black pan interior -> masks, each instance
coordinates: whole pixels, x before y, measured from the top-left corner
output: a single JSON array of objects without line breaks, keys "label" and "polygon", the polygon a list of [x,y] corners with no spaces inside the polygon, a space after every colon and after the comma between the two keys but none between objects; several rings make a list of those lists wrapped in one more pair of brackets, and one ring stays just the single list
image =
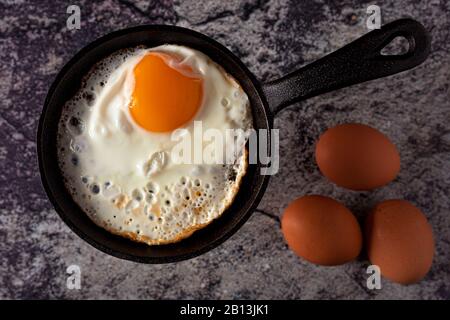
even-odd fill
[{"label": "black pan interior", "polygon": [[44,187],[57,212],[69,227],[82,238],[95,247],[107,253],[117,257],[144,263],[162,263],[178,261],[194,257],[214,248],[233,234],[249,217],[261,198],[268,181],[268,176],[260,176],[260,164],[254,164],[250,166],[234,202],[222,216],[206,227],[194,233],[191,237],[174,244],[159,246],[149,246],[116,236],[95,225],[72,199],[65,187],[57,162],[56,137],[58,123],[64,103],[79,90],[82,78],[96,62],[120,49],[143,45],[151,47],[168,43],[182,45],[202,51],[219,64],[239,82],[249,97],[252,109],[254,128],[259,129],[270,129],[273,123],[259,84],[245,66],[233,54],[220,44],[201,34],[180,27],[148,25],[136,27],[115,32],[97,40],[80,51],[59,73],[49,91],[40,120],[38,134],[38,153],[41,176]]}]

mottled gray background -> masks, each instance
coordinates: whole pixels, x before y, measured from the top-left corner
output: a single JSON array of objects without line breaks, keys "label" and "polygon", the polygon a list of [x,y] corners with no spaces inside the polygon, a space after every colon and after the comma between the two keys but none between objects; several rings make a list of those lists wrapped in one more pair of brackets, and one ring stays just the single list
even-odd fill
[{"label": "mottled gray background", "polygon": [[[352,299],[450,299],[450,228],[449,224],[450,146],[450,110],[449,106],[450,58],[449,20],[450,4],[447,0],[419,1],[393,0],[380,2],[384,23],[408,15],[423,23],[433,36],[432,51],[428,60],[418,68],[398,75],[330,93],[292,106],[276,116],[275,125],[281,131],[281,170],[272,179],[257,212],[230,240],[212,251],[192,260],[166,265],[142,265],[110,257],[94,249],[80,239],[65,226],[52,208],[41,186],[37,167],[35,138],[38,120],[48,88],[60,68],[82,47],[107,32],[142,23],[164,23],[188,27],[211,36],[229,48],[263,81],[275,78],[340,47],[368,31],[365,26],[367,2],[354,0],[334,1],[253,0],[175,1],[44,1],[0,0],[0,162],[0,298],[118,298],[177,299],[181,298]],[[411,201],[423,210],[433,227],[436,241],[436,256],[430,273],[418,284],[402,286],[383,279],[381,291],[370,291],[365,288],[367,262],[363,257],[358,261],[337,267],[318,267],[296,257],[283,242],[278,220],[285,206],[295,198],[310,192],[332,196],[342,201],[361,218],[376,202],[389,198],[403,198]],[[401,151],[402,169],[394,183],[370,193],[352,192],[336,187],[320,175],[313,158],[314,140],[328,127],[347,121],[362,122],[378,128],[390,137]],[[82,290],[66,290],[66,266],[77,263],[82,269]],[[70,3],[81,6],[81,30],[66,30],[66,8]]]}]

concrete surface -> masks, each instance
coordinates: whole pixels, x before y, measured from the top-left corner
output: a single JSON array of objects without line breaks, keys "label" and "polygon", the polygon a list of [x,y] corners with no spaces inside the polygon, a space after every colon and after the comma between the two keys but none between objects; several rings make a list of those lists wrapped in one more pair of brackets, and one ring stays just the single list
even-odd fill
[{"label": "concrete surface", "polygon": [[[281,170],[272,179],[258,210],[239,232],[218,248],[195,259],[168,265],[142,265],[110,257],[89,246],[68,229],[56,214],[41,187],[35,151],[35,137],[38,120],[48,88],[60,68],[82,47],[107,32],[142,23],[176,24],[203,32],[227,46],[263,81],[273,79],[340,47],[366,32],[366,9],[370,2],[352,0],[336,1],[251,0],[128,1],[124,0],[56,2],[42,1],[0,0],[0,280],[0,298],[90,298],[185,299],[189,298],[234,299],[450,299],[450,187],[450,110],[449,106],[450,60],[450,3],[446,1],[383,1],[381,8],[384,23],[407,15],[421,21],[433,35],[432,51],[428,60],[418,68],[398,75],[345,89],[308,100],[285,109],[276,117],[275,126],[281,130]],[[383,279],[381,291],[371,291],[366,288],[366,268],[368,264],[364,257],[353,263],[333,268],[317,267],[296,257],[284,244],[277,219],[291,200],[308,192],[332,196],[344,202],[361,218],[376,202],[389,198],[402,198],[412,201],[424,211],[432,224],[436,240],[436,255],[432,269],[423,281],[415,285],[401,286]],[[336,187],[320,175],[313,158],[314,140],[328,127],[348,121],[362,122],[378,128],[390,137],[400,150],[402,161],[402,172],[392,184],[370,193],[352,192]],[[66,285],[66,267],[73,263],[82,267],[81,290],[67,290]],[[81,9],[81,30],[66,30],[66,9],[69,4],[78,4]]]}]

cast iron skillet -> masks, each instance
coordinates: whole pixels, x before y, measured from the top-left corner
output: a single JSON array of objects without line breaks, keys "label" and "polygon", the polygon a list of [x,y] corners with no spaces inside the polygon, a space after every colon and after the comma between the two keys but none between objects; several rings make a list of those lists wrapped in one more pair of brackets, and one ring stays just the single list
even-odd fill
[{"label": "cast iron skillet", "polygon": [[[142,45],[152,47],[168,43],[182,45],[196,49],[206,54],[221,66],[239,82],[249,97],[254,123],[256,129],[271,129],[273,125],[273,116],[281,109],[295,102],[343,87],[394,74],[415,67],[426,59],[430,48],[430,37],[422,25],[412,19],[401,19],[388,24],[377,30],[371,32],[335,52],[280,79],[267,83],[261,84],[236,56],[219,43],[202,34],[181,27],[158,25],[143,25],[111,33],[93,42],[76,54],[63,68],[57,76],[48,93],[40,120],[37,139],[39,164],[42,182],[50,200],[60,216],[69,227],[83,239],[98,249],[117,257],[143,263],[166,263],[192,258],[213,249],[237,231],[253,212],[260,200],[269,180],[269,175],[261,175],[260,170],[263,166],[259,163],[250,166],[234,202],[222,216],[206,227],[196,232],[190,237],[178,243],[160,246],[148,246],[114,235],[95,225],[72,199],[65,187],[57,162],[56,138],[57,126],[63,104],[79,90],[81,79],[95,63],[117,50]],[[397,36],[405,37],[409,43],[409,51],[401,56],[385,56],[380,54],[381,49]],[[270,141],[270,130],[268,130],[267,141]]]}]

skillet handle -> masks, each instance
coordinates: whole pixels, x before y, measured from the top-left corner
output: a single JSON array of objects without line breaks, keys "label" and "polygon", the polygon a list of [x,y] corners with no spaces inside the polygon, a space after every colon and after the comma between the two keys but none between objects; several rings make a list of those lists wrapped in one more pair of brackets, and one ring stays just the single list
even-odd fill
[{"label": "skillet handle", "polygon": [[[276,113],[288,105],[311,97],[351,85],[394,74],[413,68],[423,62],[428,56],[430,49],[430,35],[420,23],[411,19],[399,19],[384,26],[380,29],[369,32],[360,38],[338,50],[310,64],[279,79],[264,84],[263,89],[271,110]],[[409,49],[407,53],[400,55],[382,55],[380,51],[395,38],[400,36],[406,38],[409,44]]]}]

